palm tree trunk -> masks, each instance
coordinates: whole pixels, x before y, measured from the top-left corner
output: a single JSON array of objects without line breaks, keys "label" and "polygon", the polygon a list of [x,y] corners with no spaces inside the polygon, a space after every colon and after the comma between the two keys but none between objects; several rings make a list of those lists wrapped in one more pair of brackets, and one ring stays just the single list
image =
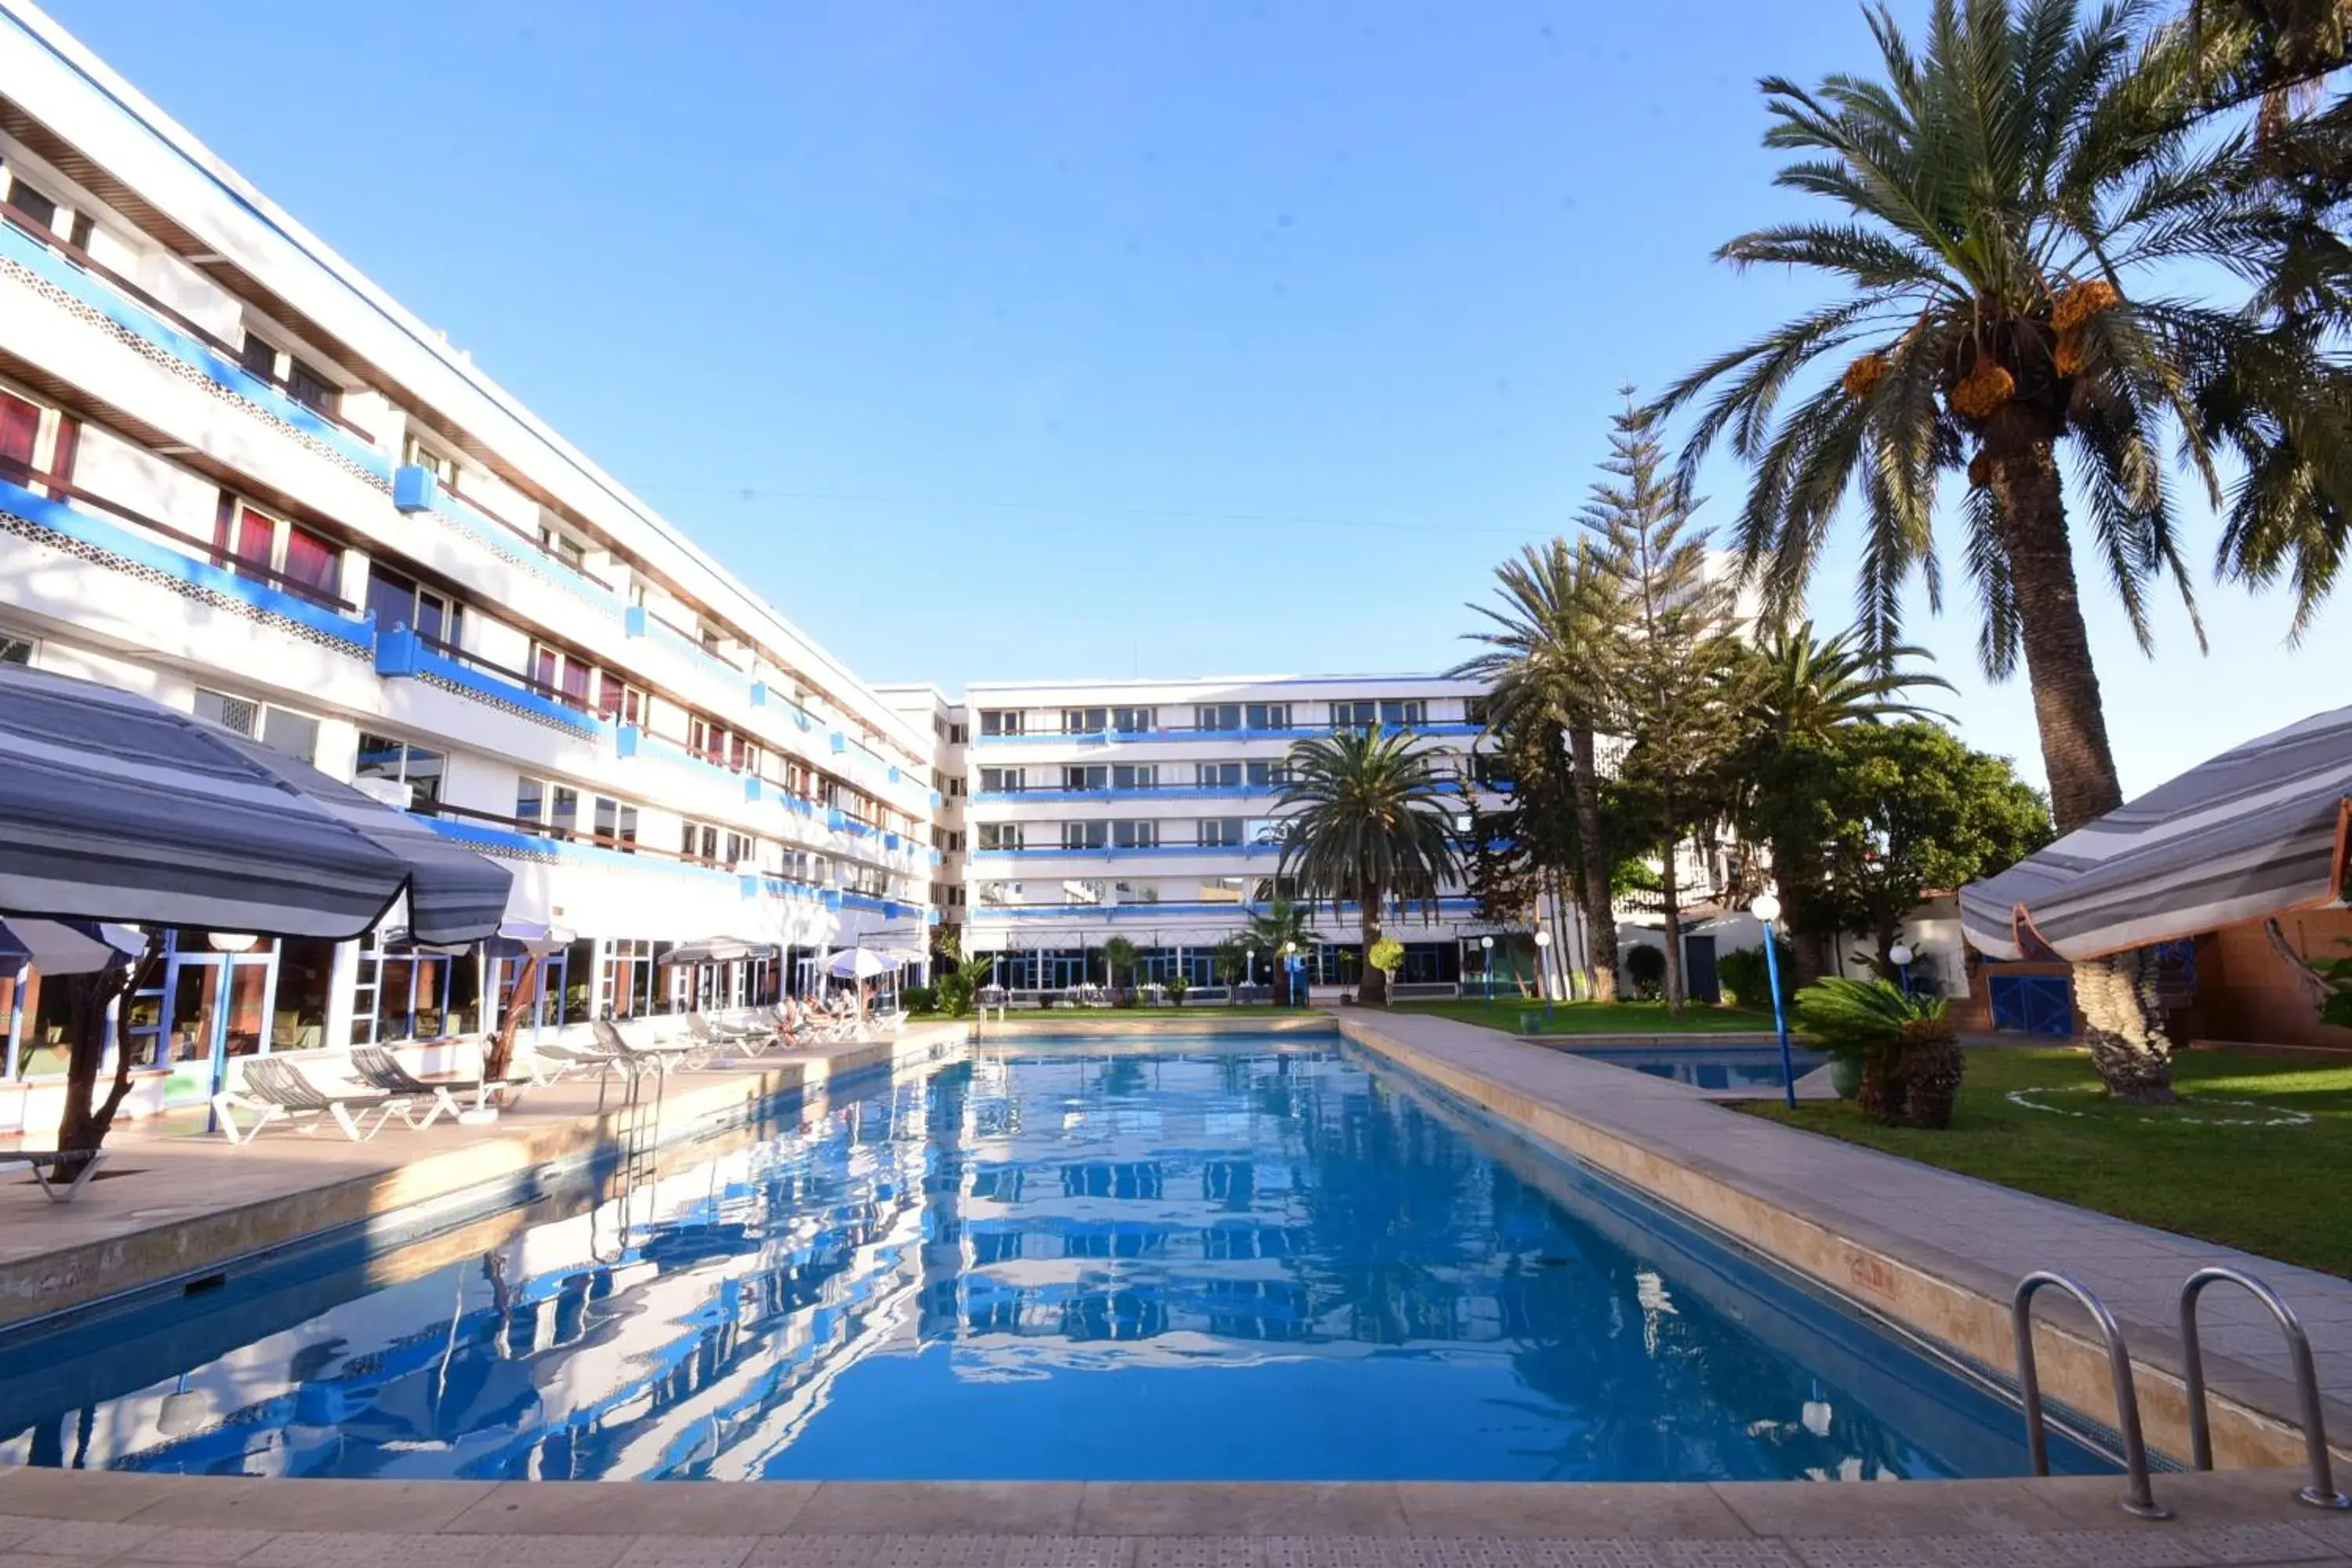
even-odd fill
[{"label": "palm tree trunk", "polygon": [[[2074,570],[2053,441],[2035,438],[2000,448],[1991,465],[2056,826],[2064,835],[2122,805]],[[2171,1100],[2171,1045],[2155,988],[2154,963],[2137,951],[2074,965],[2074,987],[2095,1066],[2111,1095],[2134,1101]]]},{"label": "palm tree trunk", "polygon": [[1569,734],[1572,780],[1578,822],[1579,860],[1578,895],[1585,921],[1589,999],[1601,1003],[1614,1003],[1618,993],[1615,926],[1610,867],[1602,839],[1601,804],[1593,731],[1589,727],[1570,727]]},{"label": "palm tree trunk", "polygon": [[2121,796],[2104,719],[2100,692],[2079,599],[2064,512],[2062,482],[2051,440],[2031,440],[2000,451],[1992,463],[1992,486],[1999,507],[2056,826],[2062,835],[2118,806]]},{"label": "palm tree trunk", "polygon": [[1361,952],[1360,966],[1359,1001],[1367,1005],[1385,1005],[1388,1000],[1387,975],[1371,963],[1372,949],[1381,939],[1382,895],[1381,889],[1363,889],[1360,905]]}]

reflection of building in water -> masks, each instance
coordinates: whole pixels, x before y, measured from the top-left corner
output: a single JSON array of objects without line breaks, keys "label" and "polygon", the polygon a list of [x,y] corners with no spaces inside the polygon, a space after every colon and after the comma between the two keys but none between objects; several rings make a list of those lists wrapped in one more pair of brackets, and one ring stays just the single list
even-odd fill
[{"label": "reflection of building in water", "polygon": [[0,1458],[174,1471],[492,1478],[645,1477],[698,1473],[747,1434],[886,1335],[911,1297],[924,1216],[925,1099],[918,1081],[821,1117],[805,1127],[523,1233],[502,1250],[347,1300],[299,1325],[231,1350],[179,1379],[64,1417],[64,1452],[44,1457],[42,1429],[9,1443]]}]

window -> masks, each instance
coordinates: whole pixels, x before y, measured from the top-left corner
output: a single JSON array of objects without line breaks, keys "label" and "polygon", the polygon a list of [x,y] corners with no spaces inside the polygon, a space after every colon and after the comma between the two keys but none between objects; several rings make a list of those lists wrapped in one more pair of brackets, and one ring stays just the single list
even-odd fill
[{"label": "window", "polygon": [[984,793],[1020,793],[1025,788],[1024,770],[1018,768],[982,767],[980,789]]},{"label": "window", "polygon": [[1497,753],[1476,752],[1469,758],[1470,778],[1477,784],[1491,787],[1500,786],[1507,788],[1512,781],[1508,771],[1507,759]]},{"label": "window", "polygon": [[1126,820],[1114,823],[1114,843],[1117,847],[1124,849],[1149,848],[1158,847],[1160,824],[1152,820]]},{"label": "window", "polygon": [[948,729],[948,740],[951,745],[960,745],[969,743],[969,725],[963,722],[951,722]]},{"label": "window", "polygon": [[0,662],[26,666],[31,665],[37,645],[32,639],[0,631]]},{"label": "window", "polygon": [[1289,767],[1286,759],[1250,761],[1246,765],[1247,784],[1255,788],[1277,788],[1286,786],[1291,781]]},{"label": "window", "polygon": [[1369,728],[1378,723],[1379,704],[1371,700],[1335,701],[1330,704],[1330,722],[1333,729]]},{"label": "window", "polygon": [[1243,821],[1237,818],[1202,819],[1197,826],[1197,842],[1201,847],[1236,847],[1243,844]]},{"label": "window", "polygon": [[1482,695],[1466,698],[1465,703],[1465,721],[1470,724],[1483,726],[1487,725],[1490,708],[1490,698]]},{"label": "window", "polygon": [[1066,792],[1088,792],[1100,791],[1108,786],[1108,772],[1104,765],[1072,765],[1064,767],[1063,789]]},{"label": "window", "polygon": [[981,715],[981,731],[983,736],[1016,736],[1024,733],[1024,713],[1019,710],[983,710]]},{"label": "window", "polygon": [[1206,790],[1239,788],[1243,781],[1244,766],[1241,762],[1201,763],[1196,764],[1196,787]]},{"label": "window", "polygon": [[442,753],[391,738],[367,732],[360,734],[355,777],[387,780],[406,786],[408,809],[414,810],[438,801],[446,760]]},{"label": "window", "polygon": [[574,787],[527,777],[519,781],[515,818],[530,832],[546,832],[556,837],[569,839],[577,836],[579,822],[579,792]]},{"label": "window", "polygon": [[1013,902],[1020,891],[1021,884],[997,881],[979,883],[977,889],[979,903],[984,907],[1001,907]]},{"label": "window", "polygon": [[379,628],[407,625],[429,640],[452,647],[461,641],[463,626],[463,605],[446,594],[419,585],[415,581],[379,565],[371,565],[366,607],[373,613]]},{"label": "window", "polygon": [[710,865],[718,865],[720,847],[720,832],[716,826],[688,822],[682,823],[681,853],[685,858]]},{"label": "window", "polygon": [[950,830],[945,836],[944,852],[954,853],[962,851],[965,844],[965,835],[962,831]]},{"label": "window", "polygon": [[1150,790],[1158,787],[1158,764],[1143,763],[1139,764],[1114,764],[1111,770],[1111,786],[1118,790]]},{"label": "window", "polygon": [[1281,731],[1290,729],[1290,708],[1288,703],[1251,703],[1246,707],[1246,728],[1255,731]]},{"label": "window", "polygon": [[1160,901],[1160,887],[1158,882],[1150,880],[1123,880],[1114,883],[1114,890],[1120,903],[1156,903]]},{"label": "window", "polygon": [[459,488],[460,469],[456,460],[438,452],[412,432],[404,440],[403,460],[404,465],[423,468],[432,474],[442,489],[455,493]]},{"label": "window", "polygon": [[20,179],[12,178],[8,187],[7,201],[17,212],[43,228],[55,231],[58,209],[58,204]]},{"label": "window", "polygon": [[314,531],[260,511],[224,490],[217,500],[214,564],[260,581],[333,599],[340,585],[341,553],[340,547]]},{"label": "window", "polygon": [[1195,726],[1197,730],[1213,731],[1239,730],[1242,725],[1242,709],[1240,705],[1228,703],[1220,705],[1200,705],[1195,708]]},{"label": "window", "polygon": [[1149,707],[1118,707],[1112,710],[1112,729],[1120,734],[1148,733],[1158,729],[1156,710]]},{"label": "window", "polygon": [[296,401],[318,412],[333,415],[339,410],[340,390],[322,373],[249,331],[245,335],[241,357],[245,367],[256,375],[280,386]]},{"label": "window", "polygon": [[756,772],[758,768],[758,752],[748,737],[715,721],[696,716],[689,721],[688,749],[691,753],[713,765],[737,772]]},{"label": "window", "polygon": [[1064,733],[1077,734],[1096,734],[1103,732],[1108,727],[1108,715],[1106,708],[1090,708],[1064,710]]},{"label": "window", "polygon": [[1202,878],[1198,895],[1202,902],[1239,904],[1244,900],[1244,879],[1238,877]]},{"label": "window", "polygon": [[655,1012],[656,977],[652,942],[645,940],[617,939],[611,943],[611,954],[605,961],[602,979],[603,1005],[614,1019],[624,1019]]},{"label": "window", "polygon": [[961,775],[950,775],[946,781],[945,795],[950,798],[963,798],[967,794],[967,779]]},{"label": "window", "polygon": [[596,682],[597,670],[593,664],[562,649],[535,641],[531,647],[530,676],[544,695],[551,696],[570,707],[585,711],[590,706],[590,694]]},{"label": "window", "polygon": [[1392,727],[1418,727],[1425,722],[1425,702],[1421,700],[1383,700],[1379,703],[1381,723]]},{"label": "window", "polygon": [[60,411],[0,390],[0,478],[17,484],[30,484],[34,472],[46,472],[60,481],[70,480],[79,442],[79,424]]},{"label": "window", "polygon": [[1025,848],[1024,824],[978,824],[978,847],[982,851],[1017,851]]},{"label": "window", "polygon": [[635,726],[642,731],[651,728],[652,700],[649,694],[632,685],[611,670],[601,672],[597,710],[600,716],[610,721]]},{"label": "window", "polygon": [[198,688],[194,709],[197,715],[310,764],[316,760],[320,725],[315,719],[272,705]]},{"label": "window", "polygon": [[721,864],[732,868],[750,862],[757,863],[757,841],[755,837],[729,830],[724,837],[726,853]]},{"label": "window", "polygon": [[593,803],[594,833],[599,842],[625,853],[634,854],[638,838],[638,811],[636,806],[609,797],[596,796]]},{"label": "window", "polygon": [[580,541],[551,526],[542,526],[540,534],[540,542],[544,552],[576,571],[584,568],[586,548]]},{"label": "window", "polygon": [[1072,850],[1101,849],[1107,846],[1107,823],[1100,821],[1064,823],[1063,827],[1063,848]]}]

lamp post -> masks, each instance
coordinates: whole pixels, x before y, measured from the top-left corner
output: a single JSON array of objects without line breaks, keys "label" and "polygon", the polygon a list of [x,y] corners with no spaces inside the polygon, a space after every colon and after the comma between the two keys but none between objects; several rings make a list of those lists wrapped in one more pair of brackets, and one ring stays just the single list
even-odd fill
[{"label": "lamp post", "polygon": [[1534,940],[1538,951],[1538,966],[1544,1001],[1545,1029],[1549,1034],[1552,1022],[1552,994],[1553,987],[1549,964],[1549,950],[1553,939],[1548,929],[1538,928],[1534,934]]},{"label": "lamp post", "polygon": [[1491,934],[1480,937],[1480,944],[1482,952],[1482,975],[1486,1001],[1490,1004],[1493,998],[1492,984],[1492,952],[1494,942]]},{"label": "lamp post", "polygon": [[1255,959],[1255,947],[1245,947],[1245,987],[1254,988],[1255,984],[1254,964]]},{"label": "lamp post", "polygon": [[1789,1033],[1779,983],[1774,924],[1780,910],[1780,903],[1776,895],[1767,891],[1752,900],[1750,910],[1762,925],[1768,969],[1768,988],[1770,993],[1783,1075],[1785,1101],[1790,1110],[1796,1110],[1793,1067]]},{"label": "lamp post", "polygon": [[1915,957],[1915,952],[1908,943],[1897,942],[1889,951],[1889,959],[1896,966],[1903,992],[1907,999],[1912,994],[1912,989],[1909,968]]},{"label": "lamp post", "polygon": [[1297,974],[1297,965],[1296,958],[1297,945],[1295,940],[1286,940],[1283,948],[1286,982],[1292,1005],[1299,1005]]}]

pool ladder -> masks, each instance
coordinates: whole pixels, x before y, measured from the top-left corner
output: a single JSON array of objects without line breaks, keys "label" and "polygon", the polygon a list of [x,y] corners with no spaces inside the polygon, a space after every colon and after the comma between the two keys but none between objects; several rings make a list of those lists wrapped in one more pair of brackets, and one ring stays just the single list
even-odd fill
[{"label": "pool ladder", "polygon": [[[2252,1276],[2229,1268],[2210,1267],[2193,1272],[2180,1291],[2179,1310],[2192,1468],[2212,1469],[2210,1423],[2196,1310],[2204,1289],[2215,1283],[2231,1283],[2251,1293],[2269,1310],[2287,1340],[2297,1384],[2309,1479],[2295,1496],[2308,1505],[2334,1510],[2352,1509],[2352,1501],[2335,1487],[2318,1384],[2308,1340],[2295,1314],[2269,1285]],[[2049,1475],[2045,1422],[2032,1332],[2032,1308],[2034,1296],[2044,1287],[2054,1287],[2074,1299],[2093,1320],[2108,1358],[2127,1479],[2122,1509],[2139,1518],[2163,1521],[2172,1515],[2154,1496],[2129,1356],[2120,1324],[2095,1293],[2062,1271],[2036,1270],[2020,1280],[2011,1302],[2019,1384],[2034,1475]]]},{"label": "pool ladder", "polygon": [[[666,1099],[667,1075],[649,1064],[640,1064],[623,1074],[625,1089],[620,1108],[626,1115],[606,1201],[617,1206],[615,1231],[609,1258],[597,1234],[596,1207],[590,1211],[590,1254],[594,1260],[609,1267],[625,1258],[633,1225],[632,1211],[636,1192],[648,1177],[656,1175],[661,1113]],[[646,1073],[654,1074],[656,1088],[649,1122],[641,1091]],[[604,1091],[600,1084],[599,1109],[603,1108]]]}]

